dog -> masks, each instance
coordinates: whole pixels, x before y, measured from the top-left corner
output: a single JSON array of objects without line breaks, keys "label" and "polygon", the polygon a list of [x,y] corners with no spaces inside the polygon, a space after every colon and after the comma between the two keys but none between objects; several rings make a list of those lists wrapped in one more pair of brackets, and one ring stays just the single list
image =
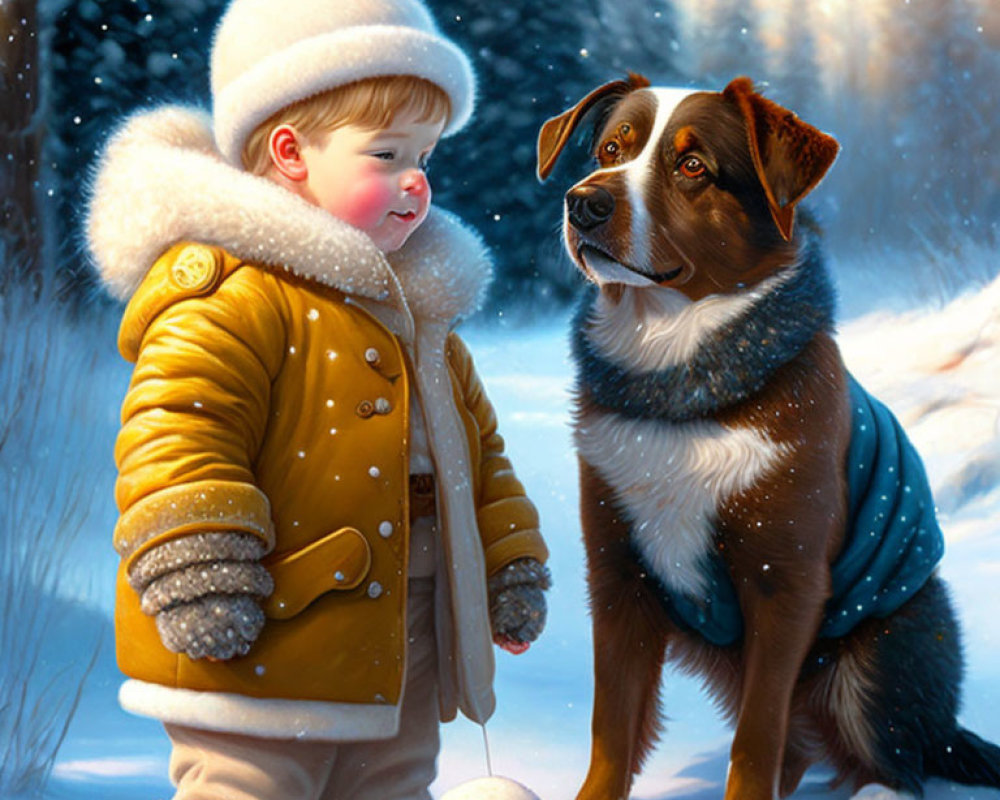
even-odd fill
[{"label": "dog", "polygon": [[576,129],[591,130],[595,169],[565,195],[564,238],[569,255],[590,282],[574,320],[572,338],[576,372],[574,436],[579,458],[581,511],[594,642],[595,687],[590,768],[577,800],[625,799],[661,729],[658,681],[666,659],[701,677],[734,727],[725,800],[770,800],[792,794],[809,766],[824,761],[836,768],[835,784],[881,784],[891,792],[919,794],[927,776],[1000,788],[1000,749],[957,725],[962,662],[959,625],[936,566],[944,547],[922,463],[892,414],[849,376],[833,337],[834,292],[822,257],[818,228],[798,203],[818,185],[837,156],[838,142],[756,91],[749,78],[736,78],[721,92],[654,88],[639,74],[601,86],[539,130],[538,177],[545,180]]}]

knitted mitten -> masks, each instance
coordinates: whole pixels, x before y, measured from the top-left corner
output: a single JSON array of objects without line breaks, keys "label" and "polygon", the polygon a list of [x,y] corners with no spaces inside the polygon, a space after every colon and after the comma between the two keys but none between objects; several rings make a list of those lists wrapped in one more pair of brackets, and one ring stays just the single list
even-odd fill
[{"label": "knitted mitten", "polygon": [[522,558],[509,564],[489,578],[488,585],[492,631],[494,635],[521,644],[531,643],[539,636],[545,625],[547,608],[544,593],[551,585],[551,578],[548,569],[534,558]]},{"label": "knitted mitten", "polygon": [[173,652],[187,654],[191,659],[208,658],[223,660],[246,654],[264,626],[264,614],[257,602],[273,592],[273,579],[259,560],[265,554],[265,545],[256,537],[245,533],[223,532],[190,535],[159,545],[137,559],[129,573],[129,583],[140,595],[142,612],[156,617],[157,628],[164,646]]}]

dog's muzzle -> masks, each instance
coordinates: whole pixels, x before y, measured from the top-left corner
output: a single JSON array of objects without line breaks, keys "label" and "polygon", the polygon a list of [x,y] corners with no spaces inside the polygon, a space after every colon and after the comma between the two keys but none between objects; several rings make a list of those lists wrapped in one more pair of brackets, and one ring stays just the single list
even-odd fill
[{"label": "dog's muzzle", "polygon": [[582,232],[590,231],[609,220],[615,211],[615,200],[613,195],[603,187],[590,185],[574,187],[565,196],[568,218],[570,223],[577,229]]}]

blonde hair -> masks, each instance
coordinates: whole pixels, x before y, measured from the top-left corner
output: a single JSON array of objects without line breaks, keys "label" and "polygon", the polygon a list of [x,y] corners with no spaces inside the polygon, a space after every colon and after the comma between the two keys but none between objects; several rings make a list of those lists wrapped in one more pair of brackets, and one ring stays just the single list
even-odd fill
[{"label": "blonde hair", "polygon": [[435,84],[418,77],[406,75],[394,75],[369,78],[343,85],[294,103],[278,111],[258,126],[247,139],[242,150],[242,162],[245,170],[257,175],[264,175],[270,166],[269,139],[272,131],[281,124],[289,124],[307,139],[319,134],[323,135],[338,127],[349,124],[372,129],[387,128],[397,114],[404,111],[414,111],[418,122],[442,119],[446,125],[452,114],[451,102],[446,92]]}]

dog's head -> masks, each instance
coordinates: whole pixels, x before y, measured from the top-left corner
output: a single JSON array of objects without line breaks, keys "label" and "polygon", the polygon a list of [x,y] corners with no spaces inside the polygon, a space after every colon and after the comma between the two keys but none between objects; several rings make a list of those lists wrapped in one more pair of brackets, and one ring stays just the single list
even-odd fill
[{"label": "dog's head", "polygon": [[542,181],[550,174],[561,151],[584,118],[596,118],[592,148],[598,167],[566,193],[564,234],[568,251],[580,268],[599,285],[665,286],[679,290],[692,300],[754,284],[795,258],[794,224],[796,204],[818,184],[837,155],[837,141],[756,92],[749,78],[735,78],[722,93],[651,87],[647,80],[632,73],[627,81],[616,81],[597,88],[566,112],[545,122],[538,140],[538,175]]}]

